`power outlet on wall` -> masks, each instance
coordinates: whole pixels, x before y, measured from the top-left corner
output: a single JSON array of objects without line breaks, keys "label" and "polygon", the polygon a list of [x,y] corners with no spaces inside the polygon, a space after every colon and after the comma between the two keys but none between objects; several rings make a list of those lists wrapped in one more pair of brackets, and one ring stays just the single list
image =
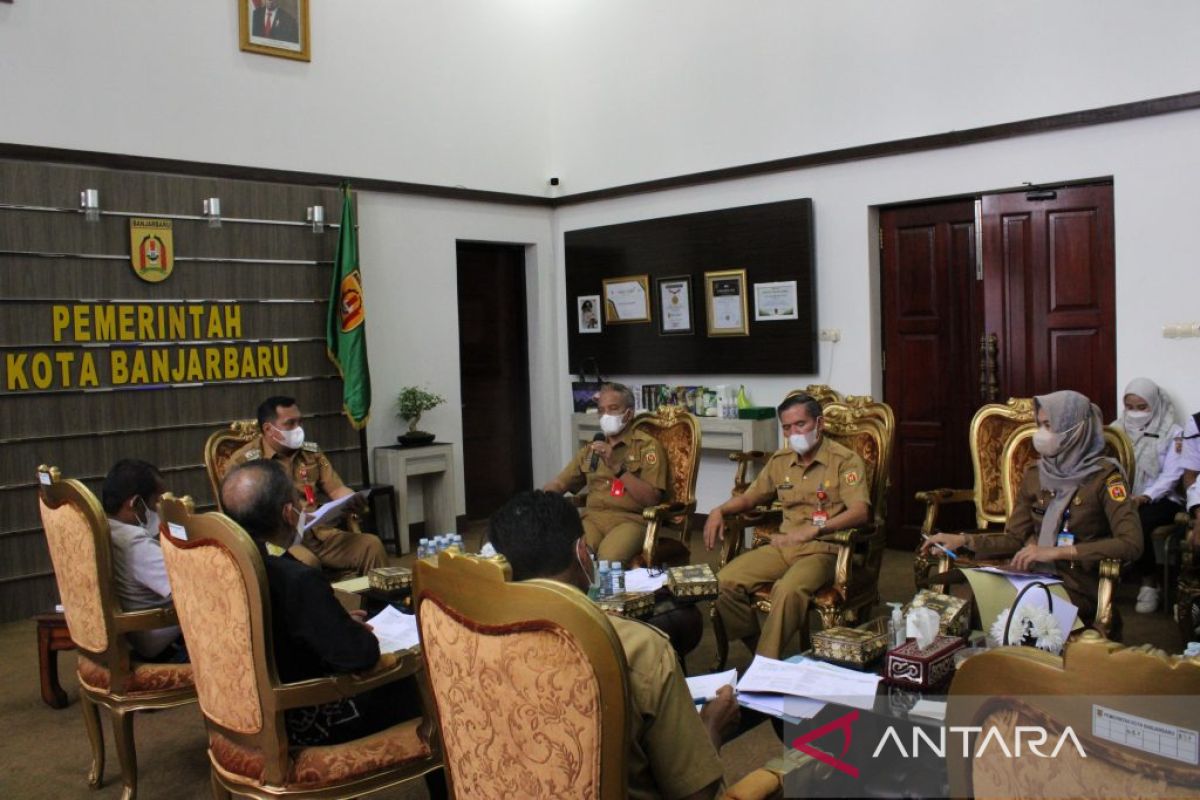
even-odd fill
[{"label": "power outlet on wall", "polygon": [[1163,325],[1162,334],[1164,338],[1175,338],[1200,337],[1200,322],[1194,322],[1190,323],[1178,323]]},{"label": "power outlet on wall", "polygon": [[841,335],[840,329],[834,328],[823,328],[819,330],[819,341],[830,342],[835,343],[840,341]]}]

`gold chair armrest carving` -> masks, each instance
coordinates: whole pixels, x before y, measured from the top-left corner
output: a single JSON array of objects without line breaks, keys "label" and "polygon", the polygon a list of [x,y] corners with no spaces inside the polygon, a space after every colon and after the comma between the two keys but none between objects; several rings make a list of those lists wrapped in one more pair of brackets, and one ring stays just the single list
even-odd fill
[{"label": "gold chair armrest carving", "polygon": [[937,517],[941,506],[946,505],[966,503],[975,503],[976,498],[974,490],[968,489],[959,489],[942,488],[923,491],[915,493],[915,499],[926,504],[926,509],[921,528],[922,533],[931,534],[936,530]]},{"label": "gold chair armrest carving", "polygon": [[179,624],[177,615],[173,607],[164,607],[118,613],[114,615],[115,626],[118,633],[123,633],[161,628]]},{"label": "gold chair armrest carving", "polygon": [[660,523],[685,513],[694,513],[696,506],[695,500],[687,502],[667,502],[648,507],[643,510],[642,515],[647,522]]},{"label": "gold chair armrest carving", "polygon": [[[745,528],[767,525],[779,525],[782,520],[782,509],[776,505],[771,507],[757,507],[749,511],[725,516],[725,529],[724,541],[721,548],[722,552],[719,564],[722,567],[742,552]],[[752,547],[764,545],[767,540],[757,537]]]},{"label": "gold chair armrest carving", "polygon": [[750,464],[757,463],[765,463],[769,454],[762,451],[747,451],[728,454],[728,458],[737,465],[735,470],[734,485],[732,492],[733,496],[742,495],[751,483],[746,476]]},{"label": "gold chair armrest carving", "polygon": [[[642,515],[647,523],[644,539],[642,556],[647,566],[656,565],[654,555],[658,539],[659,528],[673,518],[694,513],[696,508],[696,500],[684,502],[675,501],[662,503],[643,509]],[[683,527],[685,534],[681,540],[684,546],[690,548],[690,526],[685,523]]]},{"label": "gold chair armrest carving", "polygon": [[1093,626],[1108,639],[1112,627],[1113,615],[1113,599],[1115,588],[1119,580],[1122,563],[1120,559],[1106,558],[1099,562],[1099,581],[1097,589],[1097,609]]},{"label": "gold chair armrest carving", "polygon": [[723,800],[774,800],[783,796],[783,776],[772,770],[765,768],[759,768],[748,774],[732,786],[728,787],[722,796]]},{"label": "gold chair armrest carving", "polygon": [[373,668],[365,673],[345,674],[280,685],[273,694],[275,709],[288,709],[331,702],[360,694],[414,674],[421,669],[421,654],[418,646],[396,653],[384,653]]},{"label": "gold chair armrest carving", "polygon": [[849,586],[852,575],[854,550],[856,545],[876,535],[879,529],[877,523],[854,528],[849,528],[818,535],[816,541],[833,544],[838,547],[837,560],[835,570],[834,585],[838,592],[844,596]]}]

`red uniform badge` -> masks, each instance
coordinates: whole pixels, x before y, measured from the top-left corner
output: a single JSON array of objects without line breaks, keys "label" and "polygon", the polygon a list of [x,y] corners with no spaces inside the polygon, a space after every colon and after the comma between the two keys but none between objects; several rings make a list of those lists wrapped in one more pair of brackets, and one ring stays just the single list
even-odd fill
[{"label": "red uniform badge", "polygon": [[615,497],[622,497],[625,493],[625,488],[623,482],[619,479],[613,478],[610,489],[610,496]]}]

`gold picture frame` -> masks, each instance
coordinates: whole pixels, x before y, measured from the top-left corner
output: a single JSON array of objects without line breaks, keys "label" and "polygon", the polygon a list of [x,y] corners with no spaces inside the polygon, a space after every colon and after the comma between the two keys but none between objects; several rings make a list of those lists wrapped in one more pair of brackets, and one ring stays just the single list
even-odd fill
[{"label": "gold picture frame", "polygon": [[745,269],[705,272],[706,321],[708,337],[728,336],[749,336],[749,323],[747,309],[747,275]]},{"label": "gold picture frame", "polygon": [[308,62],[311,58],[311,42],[309,16],[309,0],[237,0],[239,22],[240,50]]},{"label": "gold picture frame", "polygon": [[603,279],[604,324],[609,325],[616,324],[647,323],[651,321],[651,300],[648,274]]}]

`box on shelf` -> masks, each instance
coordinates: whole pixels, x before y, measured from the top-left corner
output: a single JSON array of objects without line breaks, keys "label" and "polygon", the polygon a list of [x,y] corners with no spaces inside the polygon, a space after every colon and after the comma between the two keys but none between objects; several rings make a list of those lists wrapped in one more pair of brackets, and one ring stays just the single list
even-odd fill
[{"label": "box on shelf", "polygon": [[885,653],[888,643],[887,620],[883,618],[878,618],[855,628],[841,627],[830,628],[812,634],[812,645],[814,653],[819,658],[837,663],[855,667],[863,667],[875,661]]},{"label": "box on shelf", "polygon": [[965,636],[969,631],[972,600],[938,593],[928,589],[921,589],[903,611],[906,616],[911,608],[926,607],[939,614],[939,633],[944,636]]},{"label": "box on shelf", "polygon": [[953,655],[965,646],[965,639],[955,636],[937,636],[928,648],[922,649],[917,646],[916,640],[911,640],[887,652],[883,678],[890,683],[922,690],[927,690],[940,686],[952,676],[954,669]]},{"label": "box on shelf", "polygon": [[655,605],[654,594],[650,592],[626,592],[598,599],[594,602],[604,611],[632,618],[643,618],[651,615]]},{"label": "box on shelf", "polygon": [[373,590],[388,591],[394,591],[411,587],[412,581],[412,570],[405,567],[390,567],[379,567],[372,569],[368,573],[368,584]]},{"label": "box on shelf", "polygon": [[717,578],[708,564],[696,564],[669,568],[667,572],[667,587],[676,598],[697,599],[713,599],[719,594]]},{"label": "box on shelf", "polygon": [[738,418],[756,420],[771,419],[775,418],[776,412],[775,408],[771,407],[750,407],[738,409]]}]

